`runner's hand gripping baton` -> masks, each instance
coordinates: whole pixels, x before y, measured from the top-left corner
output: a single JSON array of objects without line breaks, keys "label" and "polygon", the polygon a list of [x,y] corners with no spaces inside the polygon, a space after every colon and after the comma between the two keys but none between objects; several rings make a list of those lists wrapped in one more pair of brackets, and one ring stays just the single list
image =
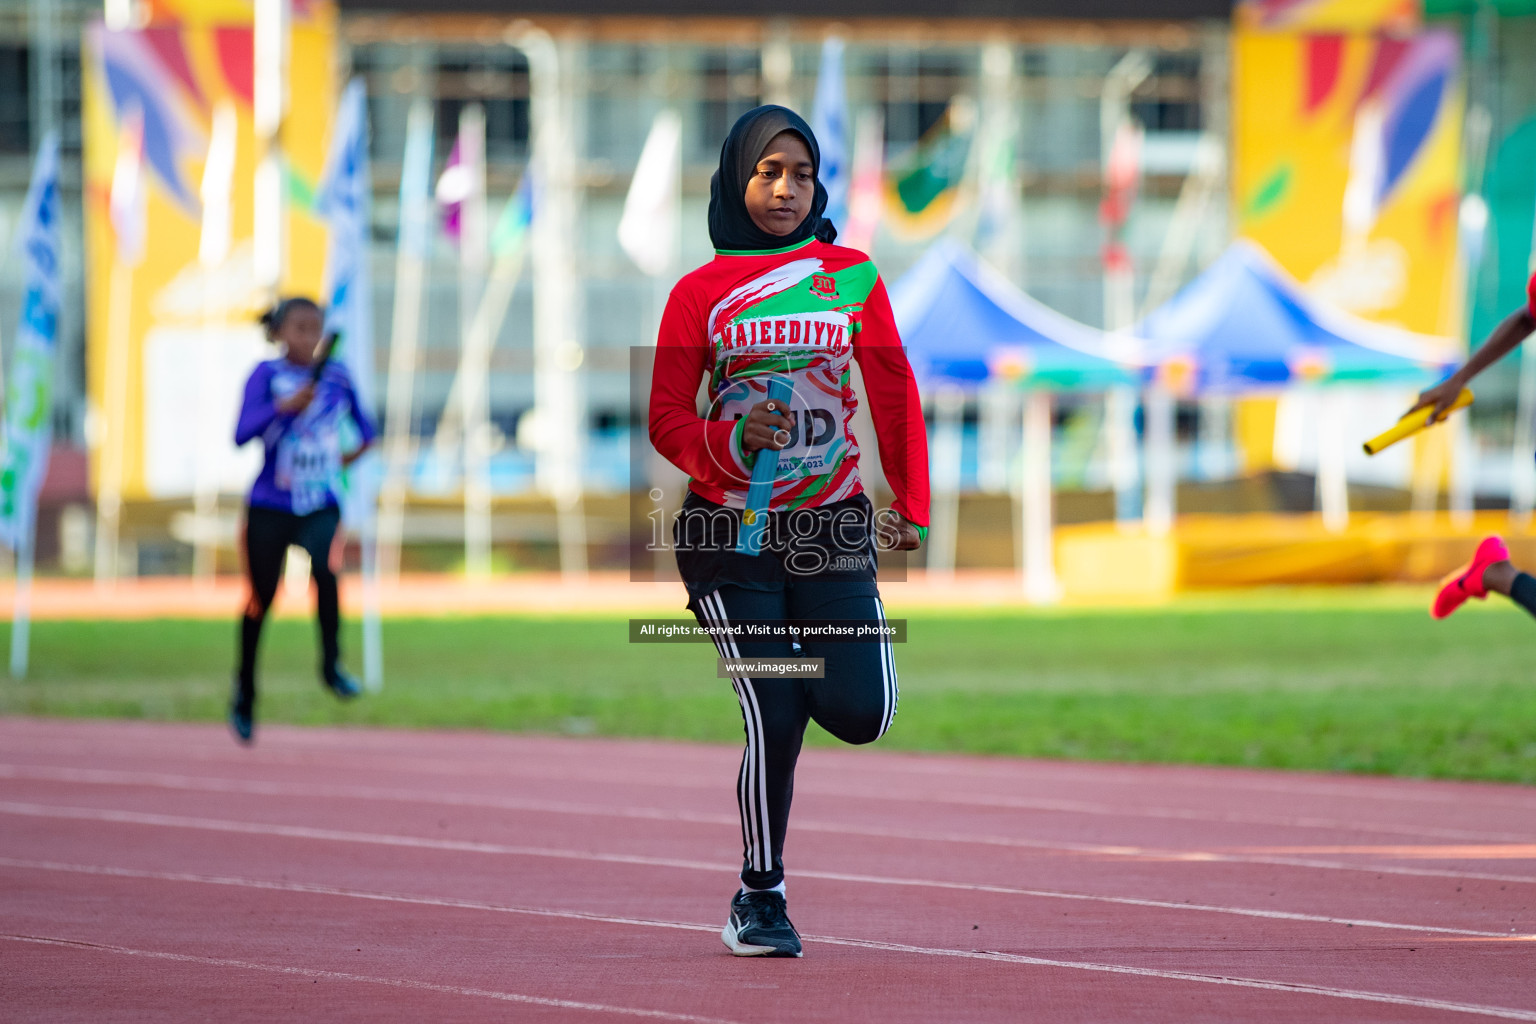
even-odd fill
[{"label": "runner's hand gripping baton", "polygon": [[[758,449],[755,459],[735,552],[755,556],[760,554],[763,531],[766,525],[779,459],[779,450],[772,448]],[[769,381],[767,397],[787,411],[794,389],[788,379],[775,377]]]},{"label": "runner's hand gripping baton", "polygon": [[[1392,428],[1365,442],[1362,447],[1367,455],[1375,455],[1390,446],[1432,425],[1434,409],[1430,407],[1413,411],[1405,415]],[[1472,405],[1474,398],[1472,390],[1463,388],[1445,413]]]},{"label": "runner's hand gripping baton", "polygon": [[338,333],[333,331],[327,334],[322,340],[318,355],[312,366],[311,379],[312,384],[318,383],[326,366],[339,343],[340,337]]}]

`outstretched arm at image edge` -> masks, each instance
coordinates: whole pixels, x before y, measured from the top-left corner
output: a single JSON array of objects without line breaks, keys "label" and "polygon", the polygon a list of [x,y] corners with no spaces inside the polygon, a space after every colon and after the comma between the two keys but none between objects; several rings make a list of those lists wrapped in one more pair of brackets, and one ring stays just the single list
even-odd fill
[{"label": "outstretched arm at image edge", "polygon": [[1536,330],[1536,316],[1529,307],[1516,311],[1504,319],[1490,334],[1486,341],[1472,355],[1464,365],[1443,382],[1422,392],[1409,412],[1433,406],[1435,421],[1442,419],[1448,412],[1457,395],[1478,375],[1517,347]]}]

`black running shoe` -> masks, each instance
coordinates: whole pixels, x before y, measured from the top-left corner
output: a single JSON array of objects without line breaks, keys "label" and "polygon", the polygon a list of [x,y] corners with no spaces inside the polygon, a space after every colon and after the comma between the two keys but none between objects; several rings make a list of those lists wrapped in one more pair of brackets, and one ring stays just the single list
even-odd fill
[{"label": "black running shoe", "polygon": [[775,891],[741,892],[732,900],[730,917],[722,932],[722,939],[733,954],[737,956],[802,957],[801,939],[788,917],[785,896]]},{"label": "black running shoe", "polygon": [[340,699],[349,700],[356,697],[362,692],[362,688],[355,678],[338,666],[323,670],[322,677],[324,685]]},{"label": "black running shoe", "polygon": [[254,729],[253,706],[253,696],[242,693],[238,675],[234,679],[233,691],[229,712],[229,723],[237,739],[244,745],[252,745]]}]

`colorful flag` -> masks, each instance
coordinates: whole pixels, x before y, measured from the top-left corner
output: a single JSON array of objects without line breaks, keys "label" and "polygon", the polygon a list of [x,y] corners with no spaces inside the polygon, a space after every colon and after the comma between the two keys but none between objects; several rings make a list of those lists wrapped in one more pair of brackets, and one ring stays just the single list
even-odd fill
[{"label": "colorful flag", "polygon": [[958,197],[967,167],[976,120],[974,103],[966,97],[955,97],[944,115],[904,157],[892,163],[887,180],[887,223],[896,236],[909,240],[921,240],[934,236],[949,224],[959,207]]},{"label": "colorful flag", "polygon": [[881,218],[884,202],[883,162],[884,152],[884,134],[883,117],[878,109],[872,109],[861,114],[856,126],[846,225],[840,225],[838,243],[869,253]]},{"label": "colorful flag", "polygon": [[0,540],[15,551],[30,542],[38,494],[47,470],[51,441],[51,405],[52,373],[61,296],[58,167],[58,143],[56,133],[49,133],[38,152],[18,231],[18,253],[24,269],[23,305],[6,384],[4,419],[5,450],[0,465]]},{"label": "colorful flag", "polygon": [[440,209],[443,231],[457,244],[461,238],[463,204],[470,194],[473,184],[471,170],[461,157],[462,139],[457,139],[450,152],[447,162],[435,188],[435,195]]},{"label": "colorful flag", "polygon": [[618,239],[625,252],[647,275],[660,276],[675,265],[680,232],[681,120],[676,110],[666,109],[657,114],[645,141],[624,205],[618,228]]},{"label": "colorful flag", "polygon": [[1013,261],[1000,257],[1014,242],[1018,197],[1016,178],[1014,137],[1011,124],[1004,121],[984,128],[985,141],[981,144],[977,205],[977,222],[975,247],[995,265],[1004,266]]},{"label": "colorful flag", "polygon": [[532,221],[535,193],[532,166],[525,171],[517,191],[508,200],[492,234],[491,247],[493,256],[498,259],[516,252],[525,242]]},{"label": "colorful flag", "polygon": [[849,212],[849,179],[847,133],[848,121],[843,64],[844,43],[839,37],[829,37],[823,44],[820,68],[810,124],[820,148],[819,178],[829,196],[824,216],[840,230],[845,228]]},{"label": "colorful flag", "polygon": [[[466,243],[465,235],[474,225],[469,208],[472,204],[483,204],[486,190],[484,115],[478,106],[472,105],[461,114],[458,134],[445,167],[436,185],[435,194],[441,212],[443,232],[457,245],[462,246]],[[478,244],[483,247],[485,243],[483,233]],[[482,205],[480,217],[484,217]]]},{"label": "colorful flag", "polygon": [[369,267],[371,183],[369,167],[365,92],[361,78],[351,80],[341,98],[326,164],[317,194],[316,211],[328,225],[329,241],[326,271],[327,329],[340,334],[341,356],[350,372],[362,407],[371,411],[374,371],[371,290]]},{"label": "colorful flag", "polygon": [[1144,134],[1139,125],[1127,118],[1116,127],[1107,160],[1104,166],[1104,195],[1101,203],[1100,216],[1102,222],[1116,231],[1125,224],[1139,192]]},{"label": "colorful flag", "polygon": [[146,228],[146,196],[142,174],[144,123],[142,109],[131,105],[123,112],[109,198],[110,218],[116,238],[118,262],[125,266],[135,266],[143,259]]},{"label": "colorful flag", "polygon": [[1104,191],[1100,207],[1100,219],[1106,228],[1106,240],[1102,254],[1104,268],[1110,272],[1129,272],[1131,268],[1129,251],[1125,241],[1128,218],[1138,196],[1142,169],[1143,129],[1134,120],[1126,118],[1116,127],[1103,171]]},{"label": "colorful flag", "polygon": [[181,59],[187,56],[180,30],[168,27],[138,30],[108,31],[98,23],[86,29],[89,47],[120,126],[131,111],[137,111],[140,129],[140,150],[146,170],[158,180],[164,195],[190,216],[196,216],[197,200],[184,171],[185,161],[201,156],[204,146],[196,112],[207,107],[200,90],[190,88],[184,74],[191,70]]}]

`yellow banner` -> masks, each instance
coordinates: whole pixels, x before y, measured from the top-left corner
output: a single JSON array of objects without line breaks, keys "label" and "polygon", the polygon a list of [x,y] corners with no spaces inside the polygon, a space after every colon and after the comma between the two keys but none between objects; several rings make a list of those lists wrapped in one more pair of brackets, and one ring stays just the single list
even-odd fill
[{"label": "yellow banner", "polygon": [[1388,30],[1399,33],[1417,30],[1422,22],[1422,0],[1241,0],[1234,11],[1237,27],[1248,29],[1318,32],[1354,32]]},{"label": "yellow banner", "polygon": [[[1457,39],[1439,31],[1406,36],[1367,32],[1305,33],[1244,28],[1235,33],[1234,49],[1233,190],[1240,234],[1259,243],[1315,294],[1358,315],[1428,333],[1457,337],[1463,332],[1457,233],[1463,100]],[[1352,215],[1346,218],[1346,191],[1351,192]]]},{"label": "yellow banner", "polygon": [[[109,32],[99,24],[87,28],[83,72],[88,397],[95,426],[91,433],[93,482],[99,487],[104,456],[121,459],[124,499],[181,498],[190,495],[200,435],[216,428],[221,489],[242,491],[249,482],[251,453],[236,461],[230,452],[242,378],[256,359],[268,356],[253,321],[267,297],[256,287],[252,256],[255,169],[260,155],[252,121],[254,70],[252,4],[247,0],[151,0],[149,25],[132,31]],[[337,92],[335,73],[336,9],[326,0],[295,0],[290,49],[290,110],[280,138],[287,168],[285,293],[320,294],[326,246],[326,230],[308,209],[323,166]],[[134,266],[121,265],[108,205],[126,118],[142,123],[141,181],[145,198],[143,258]],[[204,175],[219,117],[234,118],[232,188],[206,205],[203,198]],[[217,260],[200,261],[205,208],[228,205],[229,242]],[[126,402],[109,401],[110,366],[126,367]],[[114,335],[127,351],[111,354],[114,320],[128,325]],[[104,412],[121,408],[121,422],[104,422]]]}]

